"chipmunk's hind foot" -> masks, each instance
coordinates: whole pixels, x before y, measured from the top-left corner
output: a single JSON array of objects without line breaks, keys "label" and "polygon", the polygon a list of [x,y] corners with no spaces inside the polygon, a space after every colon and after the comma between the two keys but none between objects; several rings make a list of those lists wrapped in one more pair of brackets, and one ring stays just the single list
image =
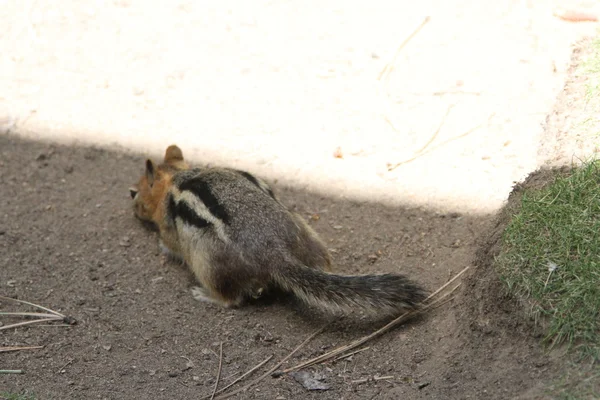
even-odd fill
[{"label": "chipmunk's hind foot", "polygon": [[199,286],[195,286],[190,289],[193,298],[198,301],[210,303],[225,307],[226,308],[235,308],[239,307],[242,303],[243,299],[232,300],[218,299],[210,295],[209,291],[203,287]]}]

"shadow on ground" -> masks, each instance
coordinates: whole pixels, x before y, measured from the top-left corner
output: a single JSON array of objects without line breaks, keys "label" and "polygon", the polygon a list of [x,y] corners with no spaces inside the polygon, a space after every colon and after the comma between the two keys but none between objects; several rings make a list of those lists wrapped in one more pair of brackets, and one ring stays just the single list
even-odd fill
[{"label": "shadow on ground", "polygon": [[[0,375],[0,389],[16,392],[31,390],[41,399],[58,398],[156,399],[197,398],[211,393],[217,372],[219,342],[223,342],[222,386],[273,354],[269,367],[287,354],[321,324],[300,312],[293,304],[255,305],[232,311],[193,301],[188,289],[193,283],[188,271],[161,258],[154,233],[147,231],[132,217],[128,189],[143,169],[143,157],[95,148],[69,147],[23,140],[11,135],[0,135],[0,294],[43,304],[75,318],[79,322],[72,327],[38,326],[1,331],[0,346],[44,345],[44,349],[3,354],[1,368],[25,370],[23,375]],[[553,362],[542,354],[530,324],[513,312],[515,304],[504,296],[483,250],[476,254],[482,243],[489,248],[488,229],[494,229],[494,217],[436,213],[414,208],[392,208],[372,203],[343,201],[275,185],[281,200],[304,215],[329,244],[338,270],[345,273],[404,272],[434,290],[467,265],[475,267],[464,282],[456,299],[431,314],[407,324],[368,344],[369,349],[344,360],[315,367],[332,387],[328,394],[308,392],[290,377],[268,378],[237,398],[252,399],[370,398],[387,399],[510,398],[535,396],[557,371]],[[296,354],[286,365],[291,365],[362,336],[366,329],[339,320]],[[392,378],[359,384],[351,382],[377,376]]]}]

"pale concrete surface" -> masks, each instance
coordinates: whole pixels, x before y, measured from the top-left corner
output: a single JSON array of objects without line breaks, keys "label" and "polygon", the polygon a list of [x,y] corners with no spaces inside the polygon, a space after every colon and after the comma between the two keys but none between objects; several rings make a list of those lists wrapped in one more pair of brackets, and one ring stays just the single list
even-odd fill
[{"label": "pale concrete surface", "polygon": [[[156,1],[126,0],[104,1],[27,1],[7,0],[0,2],[0,109],[3,127],[25,136],[72,142],[115,144],[158,155],[170,143],[178,143],[192,160],[244,167],[264,176],[330,194],[431,207],[435,209],[486,212],[498,209],[514,183],[536,168],[541,127],[564,83],[573,42],[596,31],[595,23],[572,24],[553,17],[554,1],[431,0],[418,2],[383,0],[364,2],[342,1]],[[428,15],[431,19],[401,50],[400,45]],[[391,172],[386,165],[409,160]],[[596,2],[580,3],[587,7],[596,7]]]}]

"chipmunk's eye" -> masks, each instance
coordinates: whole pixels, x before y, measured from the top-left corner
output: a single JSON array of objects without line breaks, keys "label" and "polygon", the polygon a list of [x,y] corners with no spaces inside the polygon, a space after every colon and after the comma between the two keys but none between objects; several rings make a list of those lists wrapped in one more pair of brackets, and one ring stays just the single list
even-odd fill
[{"label": "chipmunk's eye", "polygon": [[129,189],[130,195],[132,199],[136,199],[135,198],[138,192],[138,189],[134,187],[130,187]]}]

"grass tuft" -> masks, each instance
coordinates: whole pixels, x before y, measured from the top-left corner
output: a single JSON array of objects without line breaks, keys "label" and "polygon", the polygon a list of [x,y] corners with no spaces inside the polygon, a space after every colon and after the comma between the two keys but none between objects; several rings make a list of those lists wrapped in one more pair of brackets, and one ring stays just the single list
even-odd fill
[{"label": "grass tuft", "polygon": [[526,190],[523,194],[520,207],[513,216],[504,234],[503,252],[497,258],[496,263],[499,273],[512,292],[529,299],[535,316],[549,325],[544,340],[551,346],[567,343],[571,349],[576,348],[581,359],[600,360],[600,161],[585,163],[566,176],[557,176],[554,181],[541,190]]}]

